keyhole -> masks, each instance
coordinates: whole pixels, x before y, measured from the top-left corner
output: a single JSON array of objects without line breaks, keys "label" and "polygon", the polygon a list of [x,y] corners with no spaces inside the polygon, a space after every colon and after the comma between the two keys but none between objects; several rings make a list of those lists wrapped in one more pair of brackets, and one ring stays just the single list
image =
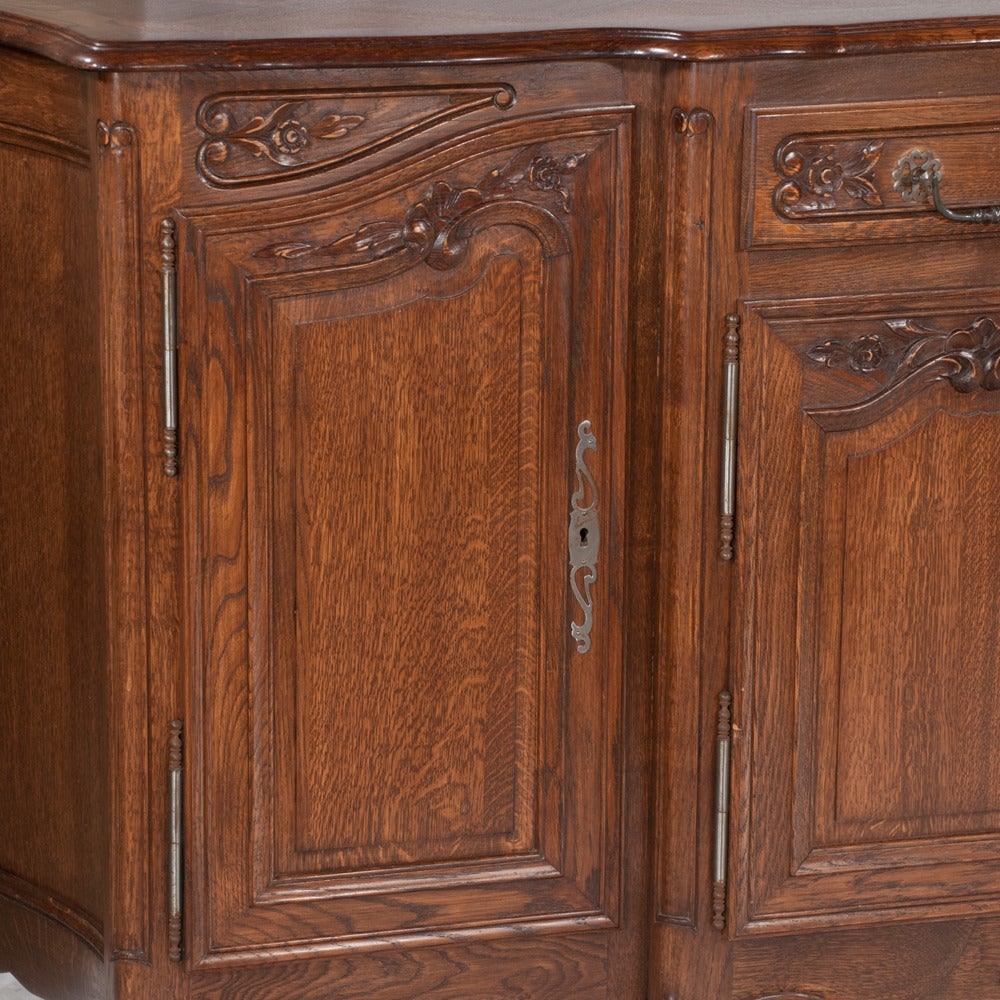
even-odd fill
[{"label": "keyhole", "polygon": [[581,546],[588,546],[588,528],[580,528],[580,542]]}]

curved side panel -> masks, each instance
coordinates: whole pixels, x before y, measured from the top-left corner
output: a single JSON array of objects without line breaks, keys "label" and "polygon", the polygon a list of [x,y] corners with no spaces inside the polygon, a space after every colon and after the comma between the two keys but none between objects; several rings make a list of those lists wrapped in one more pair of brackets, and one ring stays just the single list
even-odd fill
[{"label": "curved side panel", "polygon": [[4,928],[5,950],[0,969],[13,973],[20,983],[33,993],[48,1000],[104,1000],[107,996],[107,971],[101,956],[95,953],[93,946],[61,919],[41,912],[32,906],[0,894],[0,925]]}]

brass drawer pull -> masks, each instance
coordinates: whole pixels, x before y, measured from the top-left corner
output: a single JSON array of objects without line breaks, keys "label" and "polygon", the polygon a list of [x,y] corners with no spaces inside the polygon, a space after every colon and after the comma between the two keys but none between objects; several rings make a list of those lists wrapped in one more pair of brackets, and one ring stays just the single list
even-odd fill
[{"label": "brass drawer pull", "polygon": [[950,221],[976,223],[1000,223],[1000,205],[984,206],[958,210],[950,208],[943,203],[940,192],[940,184],[943,174],[940,161],[930,151],[912,150],[900,159],[893,173],[894,188],[906,202],[932,201],[935,209],[939,214]]}]

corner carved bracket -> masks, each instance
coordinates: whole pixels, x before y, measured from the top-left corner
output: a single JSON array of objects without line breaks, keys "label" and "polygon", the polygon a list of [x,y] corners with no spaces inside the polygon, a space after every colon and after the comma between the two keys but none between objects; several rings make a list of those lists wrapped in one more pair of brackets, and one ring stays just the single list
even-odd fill
[{"label": "corner carved bracket", "polygon": [[904,384],[924,384],[943,378],[958,392],[969,393],[979,390],[994,391],[1000,388],[1000,328],[993,319],[982,316],[967,326],[948,331],[937,330],[909,319],[884,321],[885,331],[842,340],[830,339],[814,346],[807,352],[810,359],[829,368],[840,367],[864,375],[874,372],[884,373],[886,377],[881,392],[888,392]]},{"label": "corner carved bracket", "polygon": [[[472,235],[491,224],[523,225],[538,233],[548,256],[557,256],[568,251],[567,235],[553,210],[566,214],[572,212],[571,178],[587,155],[579,153],[558,157],[543,154],[536,145],[517,152],[506,164],[487,173],[477,184],[459,188],[443,180],[434,183],[421,200],[408,207],[401,220],[372,222],[330,242],[290,241],[270,244],[254,252],[254,257],[286,260],[317,259],[334,268],[351,268],[397,257],[410,265],[423,261],[436,270],[446,270],[464,259]],[[550,205],[537,204],[538,197]]]},{"label": "corner carved bracket", "polygon": [[110,152],[116,155],[120,155],[138,144],[138,133],[134,126],[123,121],[119,121],[109,124],[103,120],[98,120],[97,124],[98,144],[99,150],[103,152]]},{"label": "corner carved bracket", "polygon": [[784,141],[775,152],[775,167],[782,180],[774,190],[773,201],[775,211],[786,218],[798,220],[827,213],[856,211],[883,207],[883,202],[874,182],[875,170],[884,148],[881,140],[857,139],[841,141],[793,137]]},{"label": "corner carved bracket", "polygon": [[688,111],[676,106],[671,112],[671,128],[677,134],[687,138],[706,134],[714,124],[714,118],[710,111],[700,107],[696,107]]},{"label": "corner carved bracket", "polygon": [[[322,91],[296,93],[218,94],[206,99],[198,109],[196,121],[203,138],[196,155],[197,170],[213,186],[234,187],[271,183],[309,176],[361,159],[452,119],[490,108],[505,112],[517,102],[514,88],[507,84],[486,84],[441,92],[440,87],[388,92]],[[412,114],[404,116],[409,102],[413,104]]]}]

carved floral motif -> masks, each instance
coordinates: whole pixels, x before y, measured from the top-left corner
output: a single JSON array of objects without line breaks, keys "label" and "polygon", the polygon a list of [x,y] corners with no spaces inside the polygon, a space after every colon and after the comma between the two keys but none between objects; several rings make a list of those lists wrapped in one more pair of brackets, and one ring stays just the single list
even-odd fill
[{"label": "carved floral motif", "polygon": [[858,372],[868,372],[879,369],[886,356],[886,350],[883,340],[878,336],[862,336],[848,342],[829,340],[810,349],[808,355],[812,360],[822,363],[827,367],[849,367]]},{"label": "carved floral motif", "polygon": [[435,182],[422,199],[409,207],[401,220],[373,222],[328,243],[293,241],[270,244],[255,252],[254,257],[283,259],[320,258],[334,267],[358,266],[398,255],[425,262],[430,266],[442,270],[455,265],[465,256],[469,240],[484,219],[504,207],[509,223],[530,220],[549,239],[551,252],[562,252],[565,238],[561,228],[548,209],[521,199],[521,195],[530,191],[549,196],[563,213],[571,212],[570,178],[585,158],[585,154],[572,154],[560,158],[540,154],[536,146],[521,151],[503,166],[489,171],[475,186],[459,188],[445,181]]},{"label": "carved floral motif", "polygon": [[807,353],[809,358],[830,368],[839,367],[866,374],[875,371],[885,371],[887,378],[883,387],[883,392],[905,383],[946,379],[956,391],[967,393],[979,390],[995,391],[1000,388],[1000,328],[993,319],[982,317],[965,327],[946,332],[924,326],[914,320],[890,320],[885,322],[886,332],[874,335],[868,334],[848,340],[828,340],[811,348]]},{"label": "carved floral motif", "polygon": [[283,101],[266,113],[258,113],[242,125],[236,124],[234,111],[224,103],[216,104],[201,123],[203,131],[214,138],[203,144],[199,152],[199,165],[210,174],[216,175],[237,148],[246,149],[255,159],[263,157],[282,168],[298,165],[302,155],[310,145],[342,138],[365,122],[365,116],[357,114],[342,114],[335,111],[327,113],[315,121],[304,120],[302,100]]},{"label": "carved floral motif", "polygon": [[792,138],[781,144],[775,152],[775,163],[779,176],[785,179],[775,188],[773,200],[776,212],[792,219],[833,211],[849,211],[882,206],[883,202],[874,182],[874,173],[883,149],[883,143],[878,140],[827,141]]},{"label": "carved floral motif", "polygon": [[[491,107],[504,111],[515,104],[514,88],[504,85],[466,87],[440,94],[440,107],[427,109],[428,97],[436,101],[434,88],[391,94],[391,104],[405,110],[407,100],[418,99],[421,110],[410,119],[388,118],[396,123],[386,126],[382,95],[375,92],[316,92],[296,94],[220,94],[205,100],[197,112],[197,124],[204,138],[195,160],[204,179],[217,186],[239,186],[268,183],[314,174],[371,154],[455,117]],[[352,140],[355,133],[367,133],[358,140]]]}]

